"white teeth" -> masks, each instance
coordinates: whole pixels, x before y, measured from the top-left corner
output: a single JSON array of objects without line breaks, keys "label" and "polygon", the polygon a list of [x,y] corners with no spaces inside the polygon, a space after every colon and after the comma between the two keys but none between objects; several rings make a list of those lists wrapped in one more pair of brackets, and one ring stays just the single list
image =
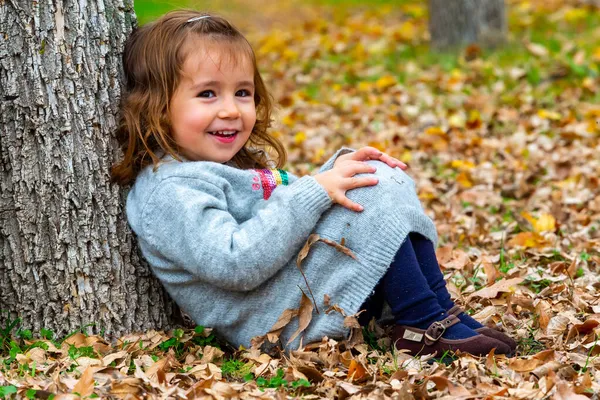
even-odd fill
[{"label": "white teeth", "polygon": [[233,135],[237,133],[238,132],[234,130],[232,131],[222,131],[208,132],[215,135],[224,136],[229,136]]}]

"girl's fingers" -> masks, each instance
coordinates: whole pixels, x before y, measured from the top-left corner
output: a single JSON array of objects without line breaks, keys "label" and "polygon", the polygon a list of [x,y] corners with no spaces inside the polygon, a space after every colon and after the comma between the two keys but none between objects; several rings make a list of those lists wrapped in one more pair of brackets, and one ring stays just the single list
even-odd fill
[{"label": "girl's fingers", "polygon": [[343,196],[343,198],[337,203],[340,205],[350,210],[354,211],[359,212],[363,211],[363,207],[359,204],[352,201],[345,196]]},{"label": "girl's fingers", "polygon": [[353,153],[354,157],[352,158],[356,161],[378,160],[384,162],[389,166],[393,168],[398,167],[404,170],[408,168],[407,164],[406,164],[399,160],[384,153],[373,147],[366,146]]},{"label": "girl's fingers", "polygon": [[380,160],[384,162],[392,168],[399,167],[402,169],[406,169],[407,165],[399,160],[388,155],[384,153],[380,159]]},{"label": "girl's fingers", "polygon": [[353,176],[354,175],[364,173],[373,173],[378,169],[374,166],[373,166],[361,161],[357,161],[350,164],[347,171],[349,176]]},{"label": "girl's fingers", "polygon": [[352,177],[348,179],[348,185],[344,188],[347,190],[367,186],[372,186],[376,185],[379,181],[378,178],[374,177]]},{"label": "girl's fingers", "polygon": [[353,153],[353,160],[358,161],[364,161],[372,159],[379,159],[383,153],[376,149],[377,148],[369,147],[364,147],[360,149]]}]

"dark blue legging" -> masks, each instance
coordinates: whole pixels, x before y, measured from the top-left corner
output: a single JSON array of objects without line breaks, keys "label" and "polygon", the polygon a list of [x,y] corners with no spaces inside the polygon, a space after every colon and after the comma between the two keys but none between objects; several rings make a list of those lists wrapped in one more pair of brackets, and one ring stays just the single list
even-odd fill
[{"label": "dark blue legging", "polygon": [[418,233],[411,233],[399,249],[387,272],[374,289],[373,293],[365,302],[361,308],[367,310],[359,315],[359,322],[365,326],[373,317],[380,318],[384,299],[390,306],[396,323],[406,325],[418,327],[429,321],[436,319],[448,309],[454,305],[447,290],[446,285],[438,264],[433,243]]}]

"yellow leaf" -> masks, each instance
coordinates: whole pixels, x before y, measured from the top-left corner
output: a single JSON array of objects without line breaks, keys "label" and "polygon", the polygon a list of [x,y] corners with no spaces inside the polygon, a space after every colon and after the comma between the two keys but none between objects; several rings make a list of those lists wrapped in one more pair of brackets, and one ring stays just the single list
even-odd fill
[{"label": "yellow leaf", "polygon": [[542,236],[535,232],[520,232],[508,242],[508,246],[518,246],[528,248],[542,248],[547,246],[547,242],[545,240]]},{"label": "yellow leaf", "polygon": [[325,154],[325,149],[323,148],[319,148],[314,153],[311,160],[314,163],[319,163],[322,159],[322,158]]},{"label": "yellow leaf", "polygon": [[294,137],[294,141],[296,144],[300,144],[304,142],[306,140],[306,136],[305,132],[301,131],[297,133],[296,133]]},{"label": "yellow leaf", "polygon": [[470,188],[474,185],[470,179],[469,175],[465,172],[463,171],[457,176],[456,180],[459,184],[461,186],[464,188]]},{"label": "yellow leaf", "polygon": [[561,119],[561,115],[560,114],[556,112],[543,109],[542,109],[537,112],[539,117],[545,119],[554,120],[556,121]]},{"label": "yellow leaf", "polygon": [[522,212],[521,214],[526,220],[530,222],[535,232],[553,232],[556,228],[556,220],[552,215],[545,213],[540,214],[540,217],[536,219],[527,212]]},{"label": "yellow leaf", "polygon": [[352,58],[353,58],[357,61],[365,61],[368,55],[364,47],[361,43],[359,43],[352,49],[351,54]]},{"label": "yellow leaf", "polygon": [[429,135],[440,136],[445,136],[446,134],[441,128],[436,126],[437,127],[430,127],[425,130],[425,133]]},{"label": "yellow leaf", "polygon": [[588,15],[588,11],[584,8],[572,8],[568,10],[567,10],[564,15],[565,20],[570,23],[577,22],[580,20],[585,19]]},{"label": "yellow leaf", "polygon": [[600,62],[600,47],[596,47],[593,53],[592,57],[594,61],[599,62]]},{"label": "yellow leaf", "polygon": [[397,31],[397,35],[400,40],[409,41],[411,41],[415,39],[417,35],[417,30],[413,22],[409,20],[409,21],[404,22]]},{"label": "yellow leaf", "polygon": [[473,162],[466,160],[453,160],[451,163],[451,167],[453,168],[467,170],[471,169],[475,167],[475,165]]},{"label": "yellow leaf", "polygon": [[386,145],[380,142],[372,141],[371,143],[370,141],[368,145],[377,149],[381,151],[386,151]]},{"label": "yellow leaf", "polygon": [[298,52],[290,49],[289,48],[285,48],[283,52],[283,58],[287,60],[291,60],[294,61],[298,59]]},{"label": "yellow leaf", "polygon": [[395,85],[396,84],[396,80],[393,76],[389,75],[384,75],[376,81],[375,86],[381,89],[382,89],[390,87]]},{"label": "yellow leaf", "polygon": [[282,123],[286,125],[291,127],[291,126],[295,125],[295,120],[293,116],[291,115],[287,115],[282,118]]},{"label": "yellow leaf", "polygon": [[372,86],[371,82],[361,81],[358,85],[358,90],[363,92],[370,91]]},{"label": "yellow leaf", "polygon": [[471,110],[466,124],[467,128],[472,129],[476,129],[480,127],[481,127],[482,123],[481,118],[479,111],[475,110]]},{"label": "yellow leaf", "polygon": [[285,41],[281,32],[276,31],[266,37],[266,38],[257,52],[262,55],[275,52],[278,53],[287,48]]},{"label": "yellow leaf", "polygon": [[406,4],[401,7],[401,8],[405,13],[410,14],[415,18],[419,19],[420,18],[424,17],[426,13],[426,8],[420,5],[416,4]]},{"label": "yellow leaf", "polygon": [[402,154],[399,159],[403,162],[407,163],[411,161],[412,159],[412,155],[410,151],[406,150],[402,153]]},{"label": "yellow leaf", "polygon": [[534,229],[539,232],[553,232],[556,228],[556,222],[555,218],[551,215],[549,214],[543,213],[534,225]]}]

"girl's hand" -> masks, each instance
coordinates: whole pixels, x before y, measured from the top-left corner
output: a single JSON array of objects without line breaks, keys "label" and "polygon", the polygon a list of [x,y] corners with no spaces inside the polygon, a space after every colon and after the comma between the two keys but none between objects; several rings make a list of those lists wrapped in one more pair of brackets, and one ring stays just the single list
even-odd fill
[{"label": "girl's hand", "polygon": [[350,159],[340,160],[343,156],[340,156],[336,161],[333,168],[329,170],[314,176],[315,180],[325,188],[329,196],[333,202],[354,211],[362,211],[363,207],[346,197],[346,191],[360,187],[377,185],[378,181],[378,177],[355,177],[356,174],[373,173],[376,171],[376,167],[370,165],[363,162]]},{"label": "girl's hand", "polygon": [[334,163],[334,167],[340,162],[351,160],[359,161],[376,160],[382,161],[392,168],[398,167],[405,171],[408,167],[407,165],[399,160],[388,155],[384,153],[373,147],[364,147],[354,152],[345,154],[338,157]]}]

